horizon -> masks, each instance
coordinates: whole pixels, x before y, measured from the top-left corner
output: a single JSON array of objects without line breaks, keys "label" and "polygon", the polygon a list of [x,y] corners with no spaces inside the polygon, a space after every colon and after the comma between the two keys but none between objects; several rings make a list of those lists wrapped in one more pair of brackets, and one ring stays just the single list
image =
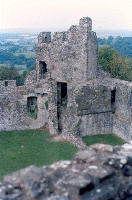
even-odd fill
[{"label": "horizon", "polygon": [[[0,34],[27,34],[34,35],[38,36],[40,32],[51,32],[52,37],[55,32],[63,32],[68,30],[56,29],[50,29],[52,30],[46,29],[47,30],[32,28],[27,28],[29,29],[21,28],[9,28],[5,29],[0,29]],[[100,29],[95,29],[97,30],[93,30],[96,34],[98,38],[106,38],[106,39],[110,36],[114,37],[115,38],[119,36],[122,37],[132,37],[132,30],[126,29],[104,29],[106,30]]]}]

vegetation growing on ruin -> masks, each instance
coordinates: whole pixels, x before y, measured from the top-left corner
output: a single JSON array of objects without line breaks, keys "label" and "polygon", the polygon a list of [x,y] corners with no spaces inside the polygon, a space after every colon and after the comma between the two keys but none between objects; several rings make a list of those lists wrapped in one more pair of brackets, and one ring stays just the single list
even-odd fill
[{"label": "vegetation growing on ruin", "polygon": [[33,165],[40,166],[52,164],[54,162],[61,160],[70,160],[73,156],[73,155],[77,150],[78,149],[71,144],[67,142],[50,142],[50,139],[53,137],[49,135],[47,131],[33,130],[25,130],[23,131],[11,131],[5,132],[7,131],[0,132],[0,176],[2,176],[6,174],[8,174],[21,168],[28,167],[26,166]]},{"label": "vegetation growing on ruin", "polygon": [[121,145],[127,142],[125,141],[119,137],[113,134],[97,134],[99,135],[85,136],[83,138],[84,142],[89,146],[90,145],[98,143],[102,144],[117,145]]},{"label": "vegetation growing on ruin", "polygon": [[37,119],[37,115],[38,109],[36,106],[35,109],[30,111],[30,116],[35,119]]},{"label": "vegetation growing on ruin", "polygon": [[48,111],[48,109],[49,104],[48,100],[45,102],[45,106]]}]

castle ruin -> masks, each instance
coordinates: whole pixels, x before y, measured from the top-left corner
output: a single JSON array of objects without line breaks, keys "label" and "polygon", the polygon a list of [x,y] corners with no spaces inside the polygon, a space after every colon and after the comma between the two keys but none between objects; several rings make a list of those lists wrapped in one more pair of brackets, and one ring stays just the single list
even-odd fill
[{"label": "castle ruin", "polygon": [[36,69],[32,71],[26,80],[24,86],[17,87],[15,81],[11,80],[5,81],[0,81],[0,130],[11,130],[34,129],[48,125],[50,134],[61,134],[67,137],[73,134],[77,136],[91,135],[95,134],[112,132],[127,140],[132,139],[132,82],[123,81],[121,80],[112,78],[98,66],[97,57],[98,50],[96,33],[92,31],[92,20],[86,17],[79,20],[79,25],[72,25],[69,30],[65,32],[55,32],[51,40],[51,32],[44,32],[40,33],[36,47]]}]

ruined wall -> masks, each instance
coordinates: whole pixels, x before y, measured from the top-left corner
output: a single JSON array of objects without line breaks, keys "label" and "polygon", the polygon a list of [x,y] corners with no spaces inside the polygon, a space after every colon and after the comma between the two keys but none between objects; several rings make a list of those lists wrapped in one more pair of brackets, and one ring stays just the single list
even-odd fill
[{"label": "ruined wall", "polygon": [[[68,31],[64,32],[55,32],[52,41],[50,32],[44,32],[40,33],[36,47],[36,69],[30,73],[25,82],[24,86],[20,87],[16,87],[15,81],[0,81],[0,130],[31,129],[38,128],[47,124],[49,125],[49,130],[51,134],[63,134],[67,136],[72,134],[79,135],[91,135],[101,133],[113,132],[128,140],[132,137],[132,84],[129,82],[110,78],[109,74],[102,71],[100,67],[97,66],[97,39],[96,35],[92,30],[92,20],[87,17],[80,19],[79,25],[72,25]],[[35,105],[28,105],[28,99],[31,104]],[[33,97],[36,101],[32,101]]]},{"label": "ruined wall", "polygon": [[[32,84],[34,80],[32,78],[31,81],[32,81],[30,84],[30,75],[24,86],[17,87],[16,85],[16,81],[4,81],[0,81],[0,130],[16,130],[29,129],[33,129],[38,128],[47,124],[48,122],[48,84],[43,87],[43,88],[35,84],[37,83]],[[35,112],[31,112],[28,107],[28,98],[32,98],[33,97],[37,98],[36,99],[36,104],[34,108]],[[6,82],[7,85],[5,87],[5,82]],[[34,73],[32,71],[31,75]],[[32,107],[34,106],[33,104]]]},{"label": "ruined wall", "polygon": [[[46,33],[41,33],[39,37],[38,42],[36,45],[37,74],[37,82],[42,81],[42,79],[46,81],[49,80],[51,81],[50,85],[49,98],[49,122],[50,132],[53,134],[58,133],[58,122],[58,115],[59,115],[57,103],[57,82],[66,83],[68,88],[72,88],[78,84],[87,82],[89,79],[96,78],[97,74],[97,39],[96,35],[92,30],[92,20],[88,17],[80,19],[79,25],[75,25],[71,26],[67,32],[58,32],[54,33],[53,40],[45,41],[45,37]],[[65,107],[64,109],[62,105],[60,109],[61,113],[61,120],[60,125],[62,123],[66,130],[70,130],[64,125],[63,120],[66,124]],[[74,118],[76,113],[74,109],[74,112],[70,113],[70,117]],[[46,66],[46,72],[42,74],[42,62],[44,69]],[[69,94],[67,91],[69,105],[70,103],[69,98]],[[73,132],[72,128],[71,128],[70,132]],[[73,104],[77,104],[76,103],[72,101]],[[73,130],[75,126],[73,124]],[[71,122],[73,123],[73,118]]]},{"label": "ruined wall", "polygon": [[[26,103],[22,97],[21,93],[19,93],[17,92],[16,81],[12,81],[8,80],[10,81],[0,81],[0,119],[0,130],[8,130],[23,129],[23,127],[28,125],[26,121],[25,122],[25,118],[28,114],[26,108]],[[9,82],[8,83],[5,87],[5,82]]]},{"label": "ruined wall", "polygon": [[11,174],[4,176],[3,180],[0,185],[0,199],[3,200],[7,199],[10,200],[14,199],[21,200],[25,200],[29,199],[36,200],[36,199],[41,200],[92,200],[128,200],[132,199],[132,144],[125,144],[121,146],[115,146],[100,144],[96,144],[87,148],[87,149],[78,151],[74,156],[72,160],[65,160],[56,162],[48,166],[39,167],[31,166],[24,169],[21,169]]},{"label": "ruined wall", "polygon": [[50,77],[58,82],[76,82],[74,83],[84,82],[88,80],[88,79],[95,78],[97,75],[97,38],[95,33],[91,31],[92,22],[90,18],[82,18],[79,25],[73,26],[66,32],[59,33],[55,33],[53,41],[49,42],[50,43],[44,42],[40,43],[40,40],[36,45],[36,51],[37,67],[38,75],[37,73],[38,80],[41,76],[40,74],[40,70],[39,66],[42,61],[46,63],[47,65],[47,70],[50,75]]},{"label": "ruined wall", "polygon": [[72,129],[73,134],[82,135],[91,135],[95,134],[102,133],[112,132],[113,126],[113,118],[111,104],[111,90],[109,87],[102,85],[95,85],[88,83],[85,86],[81,85],[71,89],[68,89],[68,102],[67,107],[64,112],[65,114],[63,121],[63,124],[64,130],[62,130],[62,133],[66,135],[70,133]]},{"label": "ruined wall", "polygon": [[114,115],[113,122],[113,129],[114,133],[118,134],[120,136],[125,139],[130,140],[132,137],[132,83],[125,81],[118,81],[116,84],[116,100],[115,107],[116,111]]},{"label": "ruined wall", "polygon": [[101,78],[93,80],[92,83],[93,84],[103,85],[109,87],[111,91],[115,91],[115,99],[113,103],[111,105],[111,109],[113,117],[113,132],[123,138],[127,140],[130,140],[132,135],[132,114],[131,103],[132,83],[130,82],[112,78],[108,77],[104,77],[106,78]]}]

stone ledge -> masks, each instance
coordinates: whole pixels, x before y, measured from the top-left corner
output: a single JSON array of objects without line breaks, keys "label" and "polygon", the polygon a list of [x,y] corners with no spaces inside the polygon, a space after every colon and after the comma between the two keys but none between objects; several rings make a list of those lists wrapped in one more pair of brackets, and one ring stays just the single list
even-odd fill
[{"label": "stone ledge", "polygon": [[37,199],[42,200],[86,200],[84,199],[93,200],[119,200],[132,199],[132,146],[131,141],[131,143],[120,146],[116,146],[104,145],[100,144],[92,145],[85,150],[81,150],[77,152],[74,156],[73,160],[69,161],[59,161],[48,166],[39,167],[31,166],[24,169],[21,169],[11,174],[4,176],[3,181],[0,185],[0,200],[10,199],[27,200],[33,200]]}]

